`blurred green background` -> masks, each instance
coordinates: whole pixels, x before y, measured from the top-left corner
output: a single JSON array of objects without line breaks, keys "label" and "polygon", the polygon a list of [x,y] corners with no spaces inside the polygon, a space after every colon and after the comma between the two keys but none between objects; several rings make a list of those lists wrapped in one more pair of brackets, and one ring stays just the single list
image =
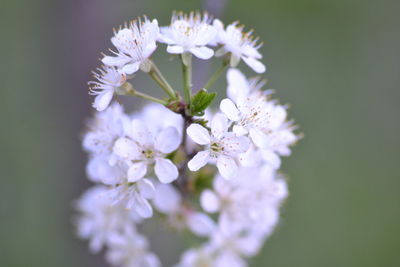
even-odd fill
[{"label": "blurred green background", "polygon": [[[94,256],[88,252],[87,243],[76,239],[71,222],[71,202],[89,187],[84,170],[86,156],[81,150],[79,137],[86,118],[92,113],[86,83],[90,78],[90,71],[97,66],[100,53],[110,47],[111,28],[142,14],[158,18],[161,24],[168,24],[172,9],[193,10],[208,7],[227,23],[239,19],[265,41],[261,51],[268,69],[269,87],[276,89],[276,96],[284,103],[291,103],[290,116],[295,119],[305,137],[295,148],[292,156],[284,160],[283,169],[289,176],[290,198],[284,207],[280,226],[259,255],[251,261],[251,266],[271,266],[275,267],[400,266],[400,196],[399,191],[400,101],[400,1],[326,0],[216,0],[205,3],[201,1],[109,0],[2,0],[0,5],[1,39],[0,147],[0,267],[37,267],[106,266],[101,256]],[[170,62],[167,57],[155,57],[168,78],[177,81],[176,62]],[[176,262],[178,253],[169,242],[167,246],[157,246],[158,251],[169,258],[164,262]],[[153,90],[156,86],[145,79],[139,79],[138,84]],[[163,45],[156,55],[165,54]],[[222,90],[225,82],[221,79],[218,87]],[[243,63],[240,68],[251,74]]]}]

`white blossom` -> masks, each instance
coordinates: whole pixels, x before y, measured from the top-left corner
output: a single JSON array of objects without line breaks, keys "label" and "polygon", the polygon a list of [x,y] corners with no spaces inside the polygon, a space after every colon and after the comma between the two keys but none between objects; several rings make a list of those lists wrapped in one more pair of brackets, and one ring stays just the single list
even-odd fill
[{"label": "white blossom", "polygon": [[202,193],[201,200],[201,204],[204,210],[210,212],[221,212],[218,221],[222,230],[228,233],[240,232],[244,230],[252,232],[254,228],[260,233],[267,235],[271,233],[278,221],[280,203],[287,197],[287,190],[285,181],[275,173],[273,169],[268,166],[260,168],[239,168],[236,178],[228,181],[220,177],[215,177],[213,190],[207,190]]},{"label": "white blossom", "polygon": [[251,138],[256,147],[262,151],[254,150],[254,154],[249,152],[247,156],[258,158],[259,157],[277,168],[280,166],[280,160],[276,153],[280,155],[287,155],[291,153],[289,148],[298,138],[293,132],[294,128],[291,122],[287,122],[287,113],[286,108],[275,101],[269,99],[269,91],[264,92],[260,90],[261,84],[253,80],[247,81],[245,76],[235,69],[228,71],[227,77],[228,81],[228,91],[227,95],[232,97],[233,99],[226,98],[221,101],[220,106],[221,111],[233,122],[233,130],[238,136],[247,135]]},{"label": "white blossom", "polygon": [[237,168],[236,158],[238,154],[243,153],[249,148],[249,142],[247,138],[243,136],[238,137],[233,133],[228,131],[228,122],[225,116],[221,114],[216,114],[211,122],[211,136],[207,129],[198,124],[193,124],[188,127],[187,133],[192,140],[197,144],[206,146],[206,150],[198,152],[189,162],[188,166],[191,171],[196,171],[198,170],[209,162],[216,162],[220,174],[225,178],[231,178],[236,174],[238,167]]},{"label": "white blossom", "polygon": [[201,59],[209,59],[214,55],[214,51],[206,46],[215,39],[216,34],[216,30],[210,23],[210,16],[206,13],[202,14],[197,12],[191,12],[189,15],[181,13],[174,13],[171,22],[170,26],[161,28],[160,42],[166,43],[168,45],[167,50],[168,53],[175,54],[191,53]]},{"label": "white blossom", "polygon": [[126,174],[128,166],[123,162],[118,162],[114,164],[110,164],[109,157],[108,157],[101,154],[97,155],[93,155],[90,159],[86,167],[86,172],[89,179],[94,182],[101,183],[107,185],[116,185],[122,183],[126,181]]},{"label": "white blossom", "polygon": [[184,121],[181,115],[173,112],[169,109],[162,105],[153,103],[147,105],[142,109],[140,113],[135,113],[132,117],[132,119],[138,119],[142,121],[146,122],[146,127],[150,132],[155,133],[159,132],[168,127],[174,127],[178,132],[180,137],[182,134],[182,130]]},{"label": "white blossom", "polygon": [[174,267],[215,267],[214,250],[209,246],[203,246],[203,247],[195,249],[189,249],[184,252],[181,257],[180,262]]},{"label": "white blossom", "polygon": [[[96,253],[104,249],[104,254],[109,264],[116,267],[160,267],[161,263],[156,254],[150,251],[149,240],[138,231],[150,216],[158,219],[177,232],[188,232],[204,242],[183,252],[176,267],[247,267],[249,258],[259,253],[266,239],[272,234],[280,220],[280,207],[288,195],[287,182],[279,171],[282,156],[291,155],[290,147],[299,139],[292,121],[288,120],[287,107],[272,99],[272,90],[262,90],[265,82],[259,77],[248,79],[238,69],[230,68],[227,72],[227,84],[226,97],[220,102],[218,112],[210,107],[211,93],[205,92],[193,96],[190,104],[186,101],[191,89],[191,54],[203,60],[216,56],[223,56],[223,66],[235,67],[242,60],[257,73],[265,72],[259,43],[236,22],[225,27],[218,19],[213,20],[207,13],[193,12],[186,14],[179,12],[173,15],[169,26],[159,27],[157,20],[139,19],[127,24],[115,31],[111,41],[116,50],[110,50],[113,55],[103,55],[102,61],[104,65],[94,73],[95,81],[89,82],[91,95],[95,96],[93,107],[98,111],[88,123],[82,142],[83,149],[89,154],[86,169],[87,178],[96,185],[85,192],[75,205],[79,214],[75,220],[78,236],[89,241],[90,252]],[[175,91],[150,58],[157,47],[157,42],[165,43],[169,54],[180,54],[184,65],[184,99]],[[139,70],[146,72],[168,93],[168,98],[159,99],[138,88],[134,89],[126,79],[132,79]],[[123,95],[123,91],[130,95],[157,102],[146,106],[138,112],[126,114],[121,105],[111,102],[115,94]],[[213,83],[220,69],[209,80],[208,84]],[[218,47],[215,53],[210,47]],[[208,164],[217,166],[202,168]],[[201,117],[194,116],[204,113]]]},{"label": "white blossom", "polygon": [[263,56],[257,50],[262,46],[259,44],[257,45],[258,38],[252,39],[251,32],[247,33],[243,33],[243,26],[238,26],[237,22],[228,25],[225,30],[223,24],[219,19],[215,19],[213,24],[218,34],[217,39],[217,43],[221,44],[222,46],[216,53],[217,56],[221,56],[227,53],[231,53],[230,58],[230,64],[233,68],[237,66],[241,59],[251,68],[258,73],[263,73],[266,69],[263,63],[259,61]]},{"label": "white blossom", "polygon": [[136,229],[132,227],[126,228],[124,232],[114,233],[110,236],[109,245],[109,249],[106,254],[106,258],[110,264],[114,266],[123,267],[160,267],[161,264],[157,256],[153,253],[149,251],[149,247],[148,240],[144,236],[137,233]]},{"label": "white blossom", "polygon": [[113,152],[113,148],[115,140],[121,137],[125,136],[125,128],[130,119],[127,116],[124,112],[122,106],[114,102],[109,108],[104,111],[96,113],[93,119],[89,121],[88,125],[88,129],[84,136],[82,141],[83,147],[86,151],[93,155],[103,155],[111,164],[115,163],[115,160]]},{"label": "white blossom", "polygon": [[150,218],[153,214],[153,210],[148,200],[154,197],[155,191],[153,183],[147,179],[142,179],[134,183],[125,183],[112,187],[107,191],[107,195],[109,199],[111,205],[120,205],[124,207],[129,210],[132,209],[142,218]]},{"label": "white blossom", "polygon": [[80,214],[76,221],[77,228],[79,237],[90,240],[89,244],[90,250],[94,253],[99,252],[104,245],[108,242],[110,234],[121,230],[131,223],[132,218],[130,212],[126,210],[121,206],[117,205],[111,205],[107,196],[107,188],[103,186],[96,186],[86,191],[75,205]]},{"label": "white blossom", "polygon": [[148,59],[155,50],[156,48],[156,42],[159,36],[159,29],[157,20],[155,19],[151,21],[144,17],[143,21],[140,19],[132,21],[129,25],[125,25],[125,27],[116,31],[114,37],[110,38],[113,45],[117,48],[117,52],[113,52],[116,56],[104,56],[102,61],[105,65],[118,67],[121,73],[130,74],[137,72],[140,68],[146,72],[150,71]]},{"label": "white blossom", "polygon": [[196,212],[190,209],[185,207],[182,202],[182,198],[179,192],[170,184],[156,184],[156,194],[153,200],[153,203],[156,209],[162,213],[168,215],[170,224],[174,227],[178,229],[182,229],[187,228],[193,233],[198,236],[208,236],[214,232],[216,226],[213,220],[209,216],[204,213],[200,212]]},{"label": "white blossom", "polygon": [[148,169],[148,165],[154,165],[154,171],[159,180],[163,183],[170,183],[178,177],[178,172],[177,167],[173,164],[171,160],[165,158],[167,154],[172,152],[177,149],[181,141],[179,134],[174,127],[168,127],[164,129],[155,136],[150,132],[141,120],[134,119],[131,123],[130,131],[128,132],[126,137],[120,138],[115,142],[114,151],[118,156],[126,160],[126,162],[129,166],[127,176],[129,182],[135,182],[146,176]]},{"label": "white blossom", "polygon": [[106,109],[109,105],[117,89],[121,86],[126,82],[126,75],[122,73],[118,72],[118,70],[113,67],[104,66],[101,68],[97,68],[98,72],[93,72],[94,77],[98,81],[92,81],[88,83],[90,85],[89,94],[96,96],[94,101],[92,105],[97,111],[102,111]]},{"label": "white blossom", "polygon": [[165,184],[157,183],[156,186],[156,190],[157,194],[155,196],[153,200],[153,203],[156,209],[160,212],[165,214],[169,214],[178,213],[180,210],[182,206],[181,205],[182,198],[180,194],[177,189],[170,184]]}]

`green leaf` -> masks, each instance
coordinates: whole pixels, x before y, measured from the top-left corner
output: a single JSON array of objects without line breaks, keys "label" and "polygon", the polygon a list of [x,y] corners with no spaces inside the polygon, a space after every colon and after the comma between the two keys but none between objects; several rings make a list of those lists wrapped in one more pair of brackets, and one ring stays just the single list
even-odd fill
[{"label": "green leaf", "polygon": [[200,116],[204,115],[204,111],[212,102],[216,96],[216,93],[208,93],[206,89],[201,89],[197,94],[192,97],[191,110],[192,115],[196,116]]}]

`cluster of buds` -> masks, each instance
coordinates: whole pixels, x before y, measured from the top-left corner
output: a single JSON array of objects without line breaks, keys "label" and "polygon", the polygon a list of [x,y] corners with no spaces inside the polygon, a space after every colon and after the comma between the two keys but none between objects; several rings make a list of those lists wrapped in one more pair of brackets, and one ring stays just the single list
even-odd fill
[{"label": "cluster of buds", "polygon": [[[79,213],[76,219],[78,236],[89,241],[90,250],[95,253],[104,249],[107,261],[113,266],[130,267],[161,267],[161,260],[151,251],[149,242],[145,235],[139,232],[138,226],[155,215],[171,227],[181,231],[187,231],[203,240],[202,244],[184,251],[176,267],[200,267],[247,266],[246,259],[257,254],[268,236],[272,233],[279,220],[279,208],[288,194],[286,180],[279,171],[282,156],[291,155],[290,147],[299,139],[292,121],[287,121],[287,108],[271,98],[272,90],[263,90],[265,82],[258,78],[248,79],[236,68],[241,60],[257,73],[265,73],[265,67],[260,61],[259,44],[236,23],[224,26],[222,22],[211,17],[206,13],[174,13],[169,26],[159,27],[157,20],[150,20],[146,17],[133,21],[117,30],[111,40],[115,48],[101,59],[104,65],[94,75],[97,81],[90,82],[90,94],[95,95],[93,106],[97,111],[83,138],[83,148],[88,153],[87,176],[96,185],[84,193],[75,205]],[[180,58],[183,72],[183,84],[181,92],[172,87],[151,58],[160,43],[167,44],[167,52]],[[220,56],[222,64],[201,88],[192,88],[192,56],[204,60]],[[146,72],[167,95],[163,98],[158,98],[138,90],[129,82],[138,71]],[[127,114],[119,103],[112,100],[119,96],[135,96],[151,102],[135,113]],[[227,80],[226,97],[220,103],[217,112],[210,107],[217,93],[208,91],[225,69]]]}]

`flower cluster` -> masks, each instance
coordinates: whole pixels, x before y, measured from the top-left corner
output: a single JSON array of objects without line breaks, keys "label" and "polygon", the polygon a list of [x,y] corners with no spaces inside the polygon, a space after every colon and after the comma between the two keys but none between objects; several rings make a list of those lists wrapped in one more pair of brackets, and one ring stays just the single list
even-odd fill
[{"label": "flower cluster", "polygon": [[[105,249],[106,260],[113,266],[130,267],[161,267],[161,260],[151,251],[148,239],[137,230],[139,226],[155,215],[171,227],[181,231],[188,231],[205,242],[184,252],[176,267],[208,266],[212,267],[233,266],[247,266],[246,258],[256,255],[279,221],[279,208],[288,194],[285,178],[279,171],[282,156],[290,156],[290,148],[298,139],[293,122],[287,119],[287,108],[271,98],[271,90],[263,90],[264,82],[258,78],[247,79],[236,67],[241,59],[258,74],[265,71],[264,65],[259,61],[262,57],[258,50],[260,46],[250,33],[243,32],[243,27],[234,22],[225,28],[221,22],[205,13],[193,13],[188,14],[174,13],[169,26],[159,27],[157,20],[150,20],[145,17],[125,25],[115,32],[111,40],[116,49],[102,58],[103,66],[93,75],[97,81],[89,82],[91,95],[96,95],[92,106],[98,111],[88,123],[88,128],[83,138],[83,148],[88,153],[87,176],[96,185],[83,194],[76,204],[79,215],[75,218],[79,237],[89,240],[90,250],[95,253]],[[167,44],[167,52],[179,56],[183,71],[183,95],[171,86],[151,58],[159,43]],[[214,56],[222,57],[222,65],[202,88],[192,88],[192,55],[206,61]],[[167,95],[163,99],[136,90],[129,81],[138,70],[147,73]],[[133,113],[126,113],[121,105],[111,101],[115,95],[134,96],[154,102]],[[227,86],[226,95],[215,112],[210,107],[217,93],[207,91],[226,68]]]}]

